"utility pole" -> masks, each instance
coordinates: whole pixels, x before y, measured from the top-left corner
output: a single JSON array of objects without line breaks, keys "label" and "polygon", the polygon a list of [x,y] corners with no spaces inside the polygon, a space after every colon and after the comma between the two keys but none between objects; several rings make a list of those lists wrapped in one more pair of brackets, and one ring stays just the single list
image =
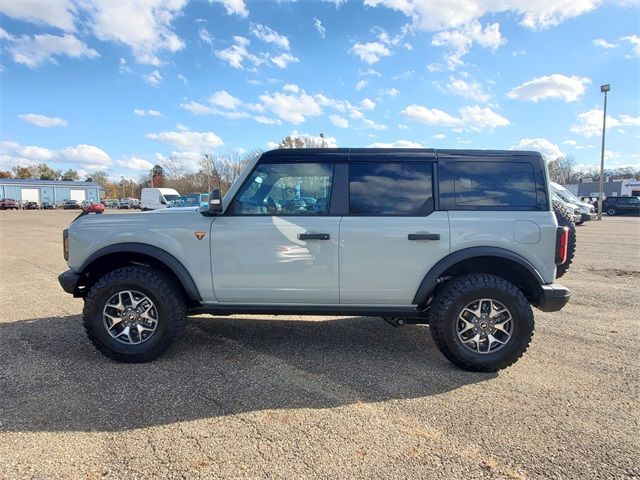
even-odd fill
[{"label": "utility pole", "polygon": [[121,186],[122,193],[122,197],[120,198],[124,198],[125,196],[125,189],[124,176],[121,176],[122,188]]},{"label": "utility pole", "polygon": [[607,94],[610,90],[610,84],[605,84],[600,87],[602,93],[604,93],[604,102],[603,125],[602,137],[601,156],[600,174],[599,191],[599,197],[598,220],[602,219],[603,204],[604,188],[604,166],[605,144],[606,119],[607,103]]}]

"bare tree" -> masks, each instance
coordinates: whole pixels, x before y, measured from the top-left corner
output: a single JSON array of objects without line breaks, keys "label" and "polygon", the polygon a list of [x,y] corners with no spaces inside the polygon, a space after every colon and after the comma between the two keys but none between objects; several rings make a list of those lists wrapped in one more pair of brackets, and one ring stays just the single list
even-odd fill
[{"label": "bare tree", "polygon": [[549,171],[551,179],[555,182],[564,185],[576,181],[575,160],[572,156],[565,156],[549,163]]}]

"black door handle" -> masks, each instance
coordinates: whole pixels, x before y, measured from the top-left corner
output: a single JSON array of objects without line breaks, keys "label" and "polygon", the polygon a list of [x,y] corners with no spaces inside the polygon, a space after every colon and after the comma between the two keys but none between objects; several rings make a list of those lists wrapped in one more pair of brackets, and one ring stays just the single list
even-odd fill
[{"label": "black door handle", "polygon": [[330,234],[324,233],[301,233],[296,236],[300,240],[329,240],[330,238]]},{"label": "black door handle", "polygon": [[411,233],[413,234],[408,234],[408,240],[440,240],[440,234],[422,233]]}]

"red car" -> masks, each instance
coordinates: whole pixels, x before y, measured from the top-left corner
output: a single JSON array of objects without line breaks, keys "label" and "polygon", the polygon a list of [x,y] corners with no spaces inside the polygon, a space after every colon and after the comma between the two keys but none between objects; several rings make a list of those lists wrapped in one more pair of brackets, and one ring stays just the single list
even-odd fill
[{"label": "red car", "polygon": [[105,206],[100,203],[91,203],[91,204],[83,208],[83,212],[88,213],[92,213],[101,214],[104,212]]},{"label": "red car", "polygon": [[0,210],[12,209],[16,210],[20,209],[18,204],[14,199],[8,198],[4,198],[0,200]]}]

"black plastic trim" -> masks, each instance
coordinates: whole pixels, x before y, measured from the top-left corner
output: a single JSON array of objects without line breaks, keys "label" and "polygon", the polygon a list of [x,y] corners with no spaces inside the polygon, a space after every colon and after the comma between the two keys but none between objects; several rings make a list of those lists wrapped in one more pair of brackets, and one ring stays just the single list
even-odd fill
[{"label": "black plastic trim", "polygon": [[236,314],[301,315],[319,315],[374,316],[420,317],[421,313],[414,307],[409,308],[368,306],[364,307],[344,305],[345,306],[328,306],[316,305],[312,306],[304,305],[288,305],[284,306],[272,305],[240,305],[219,304],[215,305],[202,305],[191,308],[189,312],[193,314],[231,315]]},{"label": "black plastic trim", "polygon": [[75,272],[71,270],[67,270],[59,275],[58,279],[61,286],[65,292],[70,294],[74,294],[78,283],[80,279],[80,275]]},{"label": "black plastic trim", "polygon": [[440,234],[420,233],[411,233],[413,234],[408,234],[408,240],[412,241],[431,240],[440,240]]},{"label": "black plastic trim", "polygon": [[329,240],[330,238],[330,234],[326,233],[301,233],[296,236],[300,240]]},{"label": "black plastic trim", "polygon": [[162,249],[148,244],[129,242],[110,245],[95,252],[87,258],[79,270],[83,274],[91,263],[106,255],[116,253],[138,253],[147,255],[161,262],[169,268],[177,277],[184,289],[189,299],[193,301],[201,301],[201,297],[195,283],[187,270],[174,256]]},{"label": "black plastic trim", "polygon": [[554,284],[541,285],[541,288],[539,296],[539,301],[536,307],[542,311],[547,312],[552,312],[561,310],[568,302],[570,298],[571,292],[569,289],[560,284],[552,283]]},{"label": "black plastic trim", "polygon": [[465,260],[478,257],[498,257],[513,261],[528,270],[539,285],[544,285],[544,280],[540,274],[530,262],[520,255],[509,250],[497,247],[473,247],[454,252],[445,257],[435,264],[423,279],[416,293],[412,303],[419,305],[423,304],[428,298],[429,294],[437,284],[439,279],[447,269]]}]

